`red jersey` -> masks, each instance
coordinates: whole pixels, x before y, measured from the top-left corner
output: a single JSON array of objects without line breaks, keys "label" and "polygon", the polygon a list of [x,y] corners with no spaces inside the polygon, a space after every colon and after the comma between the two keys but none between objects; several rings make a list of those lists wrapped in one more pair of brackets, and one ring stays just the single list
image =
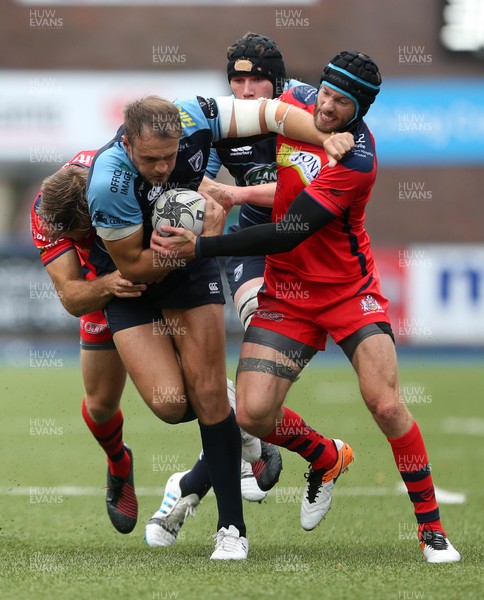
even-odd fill
[{"label": "red jersey", "polygon": [[[82,266],[85,278],[91,279],[96,276],[95,268],[89,262],[89,253],[94,237],[94,229],[91,235],[86,237],[81,240],[77,240],[67,237],[61,238],[53,242],[42,233],[42,221],[36,212],[41,200],[40,190],[33,203],[31,210],[31,232],[35,246],[38,248],[42,262],[46,266],[64,253],[75,248]],[[97,151],[95,150],[86,150],[80,152],[62,167],[75,166],[86,168],[90,167],[92,160]]]},{"label": "red jersey", "polygon": [[[374,139],[366,124],[361,121],[355,129],[355,147],[333,168],[327,167],[328,159],[323,148],[294,141],[279,135],[277,149],[278,176],[272,216],[273,221],[281,221],[291,203],[303,190],[316,202],[322,205],[336,218],[291,251],[267,256],[267,266],[295,273],[302,279],[321,282],[344,283],[354,281],[372,273],[374,267],[369,237],[364,227],[365,211],[376,176],[377,164]],[[317,90],[308,86],[298,86],[284,93],[279,99],[313,113]],[[281,223],[285,227],[304,227],[304,223]]]}]

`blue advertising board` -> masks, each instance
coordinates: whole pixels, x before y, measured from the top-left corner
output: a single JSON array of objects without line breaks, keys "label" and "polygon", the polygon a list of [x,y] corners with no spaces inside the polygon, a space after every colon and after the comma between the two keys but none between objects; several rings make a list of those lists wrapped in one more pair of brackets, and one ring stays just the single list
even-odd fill
[{"label": "blue advertising board", "polygon": [[476,165],[484,163],[484,77],[480,78],[412,78],[384,79],[380,93],[365,119],[375,137],[379,162],[381,166],[430,165]]}]

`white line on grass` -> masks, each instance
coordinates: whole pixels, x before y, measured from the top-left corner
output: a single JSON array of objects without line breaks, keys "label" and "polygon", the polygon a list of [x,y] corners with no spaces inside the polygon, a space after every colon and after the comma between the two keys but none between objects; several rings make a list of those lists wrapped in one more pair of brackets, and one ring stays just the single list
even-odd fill
[{"label": "white line on grass", "polygon": [[[62,496],[104,496],[106,493],[106,488],[60,485],[62,486],[17,486],[12,488],[0,487],[0,496],[26,496],[48,494],[54,494]],[[139,496],[162,496],[164,492],[164,488],[156,488],[136,487],[136,494]]]},{"label": "white line on grass", "polygon": [[444,433],[454,434],[473,435],[481,436],[484,435],[484,419],[475,417],[468,418],[460,417],[448,417],[442,421],[442,429]]},{"label": "white line on grass", "polygon": [[[434,486],[435,493],[436,499],[439,504],[464,504],[466,501],[466,493],[454,492],[447,490]],[[408,493],[407,492],[404,482],[399,482],[396,487],[396,492],[400,494]]]},{"label": "white line on grass", "polygon": [[[104,496],[106,492],[105,488],[61,485],[62,486],[18,486],[10,488],[6,487],[0,488],[0,496],[31,496],[38,497],[46,495],[69,496]],[[345,486],[338,487],[337,492],[338,496],[392,496],[407,492],[402,482],[392,488],[379,486],[362,487],[358,486],[349,487]],[[436,495],[438,503],[447,504],[463,504],[466,499],[465,494],[447,491],[436,487]],[[297,496],[303,496],[304,487],[279,486],[269,491],[270,495],[280,496],[284,495]],[[137,487],[136,494],[141,497],[162,497],[164,493],[164,488]],[[213,495],[213,489],[209,493]]]}]

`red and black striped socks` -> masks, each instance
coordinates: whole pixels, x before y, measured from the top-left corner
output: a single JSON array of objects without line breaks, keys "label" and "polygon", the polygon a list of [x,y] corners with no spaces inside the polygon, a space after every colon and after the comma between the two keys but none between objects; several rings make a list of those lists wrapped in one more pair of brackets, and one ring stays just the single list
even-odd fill
[{"label": "red and black striped socks", "polygon": [[325,437],[307,425],[299,415],[287,407],[283,407],[284,415],[282,420],[277,422],[276,428],[268,435],[261,439],[265,442],[280,446],[297,453],[303,458],[310,463],[314,470],[324,469],[326,470],[331,468],[335,465],[338,455],[335,445],[331,439]]},{"label": "red and black striped socks", "polygon": [[85,396],[82,402],[82,415],[87,426],[107,455],[109,468],[111,474],[125,479],[129,473],[131,461],[129,455],[125,450],[123,439],[123,415],[120,408],[111,419],[105,423],[99,424],[93,420],[88,411]]},{"label": "red and black striped socks", "polygon": [[387,438],[391,446],[396,464],[407,489],[410,499],[414,505],[415,514],[419,527],[419,539],[424,528],[442,531],[446,535],[441,523],[439,509],[436,499],[426,448],[418,425],[415,421],[409,431],[399,438]]}]

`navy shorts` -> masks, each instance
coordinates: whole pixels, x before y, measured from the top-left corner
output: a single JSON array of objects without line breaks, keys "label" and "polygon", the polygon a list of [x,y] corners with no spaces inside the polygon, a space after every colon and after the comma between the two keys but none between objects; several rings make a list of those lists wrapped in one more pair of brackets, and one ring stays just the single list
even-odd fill
[{"label": "navy shorts", "polygon": [[[247,256],[245,257],[227,257],[225,264],[226,275],[229,284],[232,296],[233,297],[239,288],[245,283],[255,278],[263,277],[265,268],[265,256]],[[228,227],[228,232],[240,231],[239,223]]]},{"label": "navy shorts", "polygon": [[217,260],[213,258],[206,258],[192,260],[185,268],[173,271],[160,283],[150,285],[147,291],[137,298],[124,299],[120,298],[113,298],[106,306],[104,310],[110,330],[113,334],[124,329],[158,321],[163,317],[163,309],[174,308],[186,309],[209,304],[224,304],[225,300],[220,272]]}]

